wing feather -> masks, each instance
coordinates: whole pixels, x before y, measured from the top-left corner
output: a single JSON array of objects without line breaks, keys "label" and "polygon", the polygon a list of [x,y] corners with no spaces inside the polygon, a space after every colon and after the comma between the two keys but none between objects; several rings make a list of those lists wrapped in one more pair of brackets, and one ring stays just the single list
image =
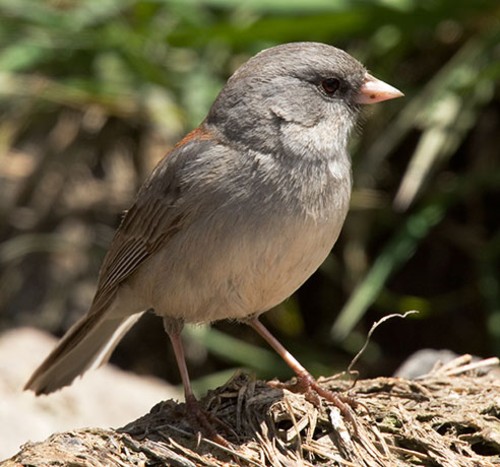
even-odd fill
[{"label": "wing feather", "polygon": [[[186,158],[196,157],[195,151],[205,149],[213,143],[208,136],[208,131],[195,130],[194,135],[190,134],[185,139],[187,145],[177,145],[172,152],[163,159],[140,190],[132,207],[126,212],[118,229],[113,239],[100,271],[97,291],[89,314],[99,314],[109,307],[112,302],[120,284],[133,274],[152,255],[162,248],[169,239],[185,226],[189,213],[184,212],[179,206],[179,200],[181,196],[180,182],[177,175],[176,164],[182,164]],[[202,140],[205,144],[198,145],[196,140]]]}]

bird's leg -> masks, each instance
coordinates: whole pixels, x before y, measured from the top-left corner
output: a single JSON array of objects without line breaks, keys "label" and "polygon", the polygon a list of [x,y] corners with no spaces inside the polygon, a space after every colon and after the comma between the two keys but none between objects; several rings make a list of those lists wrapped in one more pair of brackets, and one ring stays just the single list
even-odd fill
[{"label": "bird's leg", "polygon": [[295,373],[297,377],[297,382],[292,388],[295,392],[299,392],[303,393],[314,402],[317,402],[318,396],[322,397],[326,400],[334,404],[348,420],[353,421],[353,416],[350,407],[356,407],[356,401],[347,396],[332,392],[321,387],[315,379],[291,353],[277,340],[257,318],[253,318],[247,322],[258,334],[264,338],[267,342],[283,359],[287,364]]},{"label": "bird's leg", "polygon": [[214,421],[225,426],[225,424],[210,414],[201,407],[193,392],[187,367],[182,343],[181,334],[184,324],[182,320],[165,317],[163,320],[165,330],[169,337],[172,345],[182,381],[184,389],[187,415],[193,424],[198,427],[207,437],[220,444],[226,447],[230,446],[228,442],[222,436],[218,434],[211,422]]}]

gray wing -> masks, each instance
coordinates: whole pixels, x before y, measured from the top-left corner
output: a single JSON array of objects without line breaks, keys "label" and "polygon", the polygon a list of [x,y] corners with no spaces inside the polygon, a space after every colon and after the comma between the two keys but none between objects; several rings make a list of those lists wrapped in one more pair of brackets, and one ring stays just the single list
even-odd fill
[{"label": "gray wing", "polygon": [[163,247],[175,234],[188,225],[192,216],[181,203],[183,185],[179,175],[185,162],[199,157],[199,153],[208,151],[217,144],[208,131],[202,128],[187,135],[158,165],[140,190],[133,205],[125,214],[106,255],[100,271],[97,291],[89,314],[99,314],[106,310],[112,302],[121,283],[129,277],[150,257]]}]

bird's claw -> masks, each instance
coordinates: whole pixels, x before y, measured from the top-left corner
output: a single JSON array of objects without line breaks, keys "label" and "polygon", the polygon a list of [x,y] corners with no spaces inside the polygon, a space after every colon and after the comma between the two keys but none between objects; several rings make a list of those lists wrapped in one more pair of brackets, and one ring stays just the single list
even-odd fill
[{"label": "bird's claw", "polygon": [[222,435],[217,432],[215,425],[217,425],[223,429],[223,431],[230,435],[235,436],[234,431],[225,423],[219,418],[206,410],[201,406],[196,398],[194,396],[190,397],[186,397],[186,412],[192,427],[199,430],[203,436],[228,449],[232,448],[231,443],[225,439]]}]

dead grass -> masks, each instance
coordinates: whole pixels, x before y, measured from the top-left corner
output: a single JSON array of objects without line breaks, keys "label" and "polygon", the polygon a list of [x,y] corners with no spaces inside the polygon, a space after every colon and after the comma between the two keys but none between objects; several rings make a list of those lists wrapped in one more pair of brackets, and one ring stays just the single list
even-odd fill
[{"label": "dead grass", "polygon": [[223,448],[193,431],[184,411],[184,405],[171,400],[159,403],[148,414],[118,430],[88,429],[54,435],[44,442],[25,445],[20,453],[4,463],[5,466],[35,465],[40,466],[68,465],[79,466],[151,466],[155,465],[219,467],[226,466],[444,466],[448,467],[473,466],[486,467],[500,465],[500,383],[496,368],[487,373],[483,369],[497,364],[496,359],[473,363],[467,355],[434,371],[417,381],[394,378],[381,378],[351,382],[330,378],[322,380],[322,386],[337,391],[346,391],[360,404],[355,408],[354,426],[342,418],[336,408],[323,402],[317,407],[302,396],[262,381],[257,381],[244,374],[238,374],[225,385],[210,393],[201,401],[205,408],[225,425],[221,432],[231,444],[231,448]]}]

